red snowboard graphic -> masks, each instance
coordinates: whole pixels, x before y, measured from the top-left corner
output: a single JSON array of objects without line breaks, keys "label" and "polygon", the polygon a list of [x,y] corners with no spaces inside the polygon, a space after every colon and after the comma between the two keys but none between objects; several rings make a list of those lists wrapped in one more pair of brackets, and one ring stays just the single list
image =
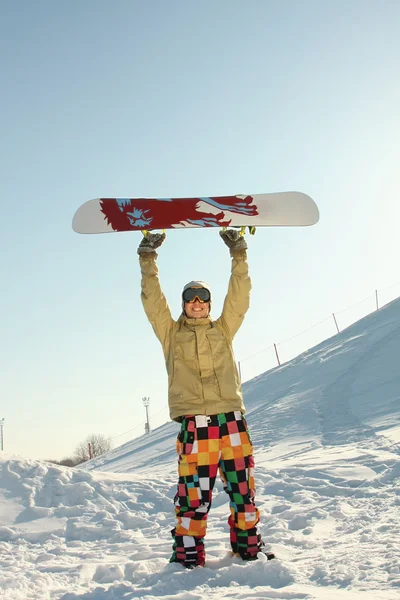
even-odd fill
[{"label": "red snowboard graphic", "polygon": [[248,226],[296,226],[311,225],[317,222],[319,217],[318,208],[310,197],[299,192],[282,192],[284,193],[248,195],[178,198],[102,198],[86,202],[76,212],[73,221],[73,229],[79,233],[101,233],[121,231],[154,230],[174,228]]},{"label": "red snowboard graphic", "polygon": [[[161,229],[175,227],[185,221],[193,226],[204,227],[216,226],[221,227],[229,226],[232,220],[225,218],[226,211],[246,216],[258,216],[257,206],[252,205],[253,197],[248,195],[243,199],[230,196],[225,197],[199,198],[161,199],[153,200],[144,198],[132,199],[100,199],[101,210],[114,231],[121,231],[141,229]],[[217,208],[219,212],[211,214],[200,207],[204,204]]]}]

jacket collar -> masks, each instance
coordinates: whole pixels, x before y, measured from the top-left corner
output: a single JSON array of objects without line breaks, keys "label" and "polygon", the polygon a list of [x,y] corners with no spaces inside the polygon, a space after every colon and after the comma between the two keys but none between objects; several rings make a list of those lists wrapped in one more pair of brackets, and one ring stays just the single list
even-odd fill
[{"label": "jacket collar", "polygon": [[212,317],[208,316],[204,318],[188,318],[183,312],[179,317],[178,321],[179,323],[187,326],[190,328],[199,326],[210,325],[212,322]]}]

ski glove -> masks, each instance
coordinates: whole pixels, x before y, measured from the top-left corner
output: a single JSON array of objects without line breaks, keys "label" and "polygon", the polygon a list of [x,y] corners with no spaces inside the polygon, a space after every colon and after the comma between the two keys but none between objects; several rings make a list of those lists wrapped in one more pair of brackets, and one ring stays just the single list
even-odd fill
[{"label": "ski glove", "polygon": [[221,230],[220,235],[223,240],[230,250],[230,254],[233,255],[236,251],[247,250],[248,246],[244,236],[240,235],[240,231],[233,229],[228,229],[226,230]]},{"label": "ski glove", "polygon": [[156,248],[162,245],[166,237],[166,233],[152,233],[148,232],[146,236],[144,236],[136,252],[140,255],[145,255],[156,254]]}]

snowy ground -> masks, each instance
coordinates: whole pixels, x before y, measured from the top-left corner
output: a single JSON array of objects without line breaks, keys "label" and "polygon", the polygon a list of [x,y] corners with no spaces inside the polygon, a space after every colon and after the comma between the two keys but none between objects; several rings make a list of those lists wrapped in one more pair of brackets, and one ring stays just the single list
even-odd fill
[{"label": "snowy ground", "polygon": [[258,503],[262,511],[261,535],[280,559],[246,564],[228,554],[227,498],[220,483],[216,486],[206,542],[207,567],[189,571],[168,563],[171,547],[170,529],[173,525],[172,501],[176,485],[174,443],[177,427],[173,422],[129,443],[77,470],[6,455],[0,457],[0,596],[10,600],[157,600],[203,600],[319,599],[400,599],[400,374],[397,363],[400,350],[400,301],[395,302],[331,339],[281,367],[252,380],[244,387],[249,421],[256,450],[256,478]]}]

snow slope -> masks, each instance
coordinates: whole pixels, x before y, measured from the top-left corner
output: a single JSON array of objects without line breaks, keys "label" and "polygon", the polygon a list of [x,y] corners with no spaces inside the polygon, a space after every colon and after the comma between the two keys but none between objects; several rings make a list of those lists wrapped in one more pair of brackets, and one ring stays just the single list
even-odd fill
[{"label": "snow slope", "polygon": [[173,525],[172,501],[176,484],[175,439],[178,425],[171,423],[122,446],[77,470],[5,455],[0,460],[0,596],[10,600],[126,600],[141,598],[147,600],[198,600],[226,598],[234,600],[288,599],[394,599],[400,597],[400,376],[398,365],[400,350],[400,300],[396,301],[286,364],[256,378],[244,385],[246,406],[256,452],[257,499],[262,512],[261,533],[280,560],[245,564],[229,556],[227,519],[228,511],[227,497],[219,482],[216,486],[206,542],[207,558],[206,568],[189,571],[168,563],[171,541],[169,532]]}]

